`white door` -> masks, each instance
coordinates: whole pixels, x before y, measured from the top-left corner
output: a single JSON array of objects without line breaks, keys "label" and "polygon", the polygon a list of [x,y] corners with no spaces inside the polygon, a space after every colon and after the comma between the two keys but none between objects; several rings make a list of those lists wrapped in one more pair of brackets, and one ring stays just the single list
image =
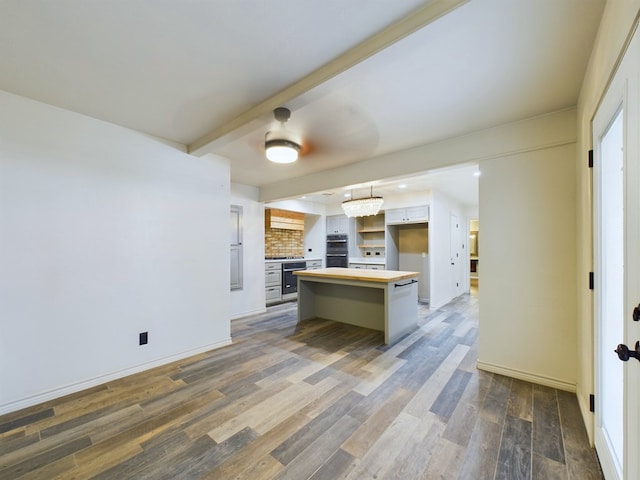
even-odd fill
[{"label": "white door", "polygon": [[594,172],[594,259],[595,282],[594,306],[595,328],[594,334],[596,407],[595,412],[595,444],[606,479],[640,479],[639,442],[639,411],[640,362],[632,357],[623,363],[613,349],[626,353],[623,348],[616,348],[620,344],[628,345],[635,354],[635,342],[640,339],[640,322],[632,321],[632,312],[640,300],[640,227],[640,163],[638,141],[640,130],[638,88],[639,37],[635,36],[593,120]]}]

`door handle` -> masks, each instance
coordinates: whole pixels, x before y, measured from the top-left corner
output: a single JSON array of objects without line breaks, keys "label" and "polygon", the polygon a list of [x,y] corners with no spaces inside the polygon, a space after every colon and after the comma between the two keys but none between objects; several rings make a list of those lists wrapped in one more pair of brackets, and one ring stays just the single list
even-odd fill
[{"label": "door handle", "polygon": [[635,358],[640,361],[640,341],[637,341],[635,345],[635,350],[631,350],[624,344],[619,344],[614,352],[616,353],[621,361],[627,361],[631,358]]}]

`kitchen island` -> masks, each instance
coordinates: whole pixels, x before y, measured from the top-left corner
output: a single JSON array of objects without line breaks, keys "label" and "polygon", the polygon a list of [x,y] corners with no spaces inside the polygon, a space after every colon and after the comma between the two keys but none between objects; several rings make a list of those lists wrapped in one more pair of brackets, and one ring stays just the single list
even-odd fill
[{"label": "kitchen island", "polygon": [[298,279],[298,322],[315,318],[326,319],[377,330],[384,332],[384,342],[389,345],[417,327],[418,305],[417,289],[419,272],[382,270],[372,270],[345,268],[325,268],[313,270],[303,270],[294,272]]}]

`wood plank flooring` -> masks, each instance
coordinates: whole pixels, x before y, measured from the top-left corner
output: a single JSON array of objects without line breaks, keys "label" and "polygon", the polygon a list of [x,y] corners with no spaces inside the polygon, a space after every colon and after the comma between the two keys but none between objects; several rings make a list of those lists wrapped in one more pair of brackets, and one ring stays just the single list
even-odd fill
[{"label": "wood plank flooring", "polygon": [[595,452],[589,446],[574,394],[568,393],[477,370],[477,297],[465,294],[437,312],[420,305],[420,328],[392,346],[383,346],[382,333],[319,319],[296,325],[295,302],[270,307],[267,313],[232,321],[233,345],[0,417],[0,479],[311,479],[315,480],[354,479],[602,479]]}]

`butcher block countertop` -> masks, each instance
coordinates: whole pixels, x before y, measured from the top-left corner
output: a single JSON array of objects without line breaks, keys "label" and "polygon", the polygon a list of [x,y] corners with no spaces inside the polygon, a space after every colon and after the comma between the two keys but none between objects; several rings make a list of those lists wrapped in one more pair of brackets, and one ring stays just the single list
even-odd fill
[{"label": "butcher block countertop", "polygon": [[335,267],[331,268],[326,268],[310,270],[300,270],[293,273],[297,275],[307,277],[315,277],[330,278],[342,280],[354,280],[384,283],[414,278],[419,276],[419,272],[386,270],[377,270],[359,269]]}]

